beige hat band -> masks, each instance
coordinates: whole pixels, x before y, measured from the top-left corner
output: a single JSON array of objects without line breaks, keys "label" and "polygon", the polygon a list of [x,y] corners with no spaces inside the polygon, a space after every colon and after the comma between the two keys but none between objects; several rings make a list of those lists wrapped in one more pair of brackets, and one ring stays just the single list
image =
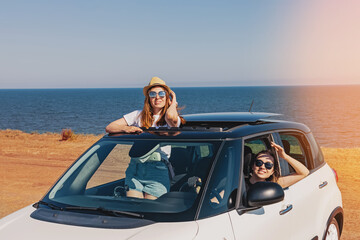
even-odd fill
[{"label": "beige hat band", "polygon": [[166,85],[165,81],[164,81],[158,77],[153,77],[147,86],[144,87],[143,90],[144,95],[147,95],[148,90],[151,88],[158,86],[165,88],[169,93],[171,92],[170,88]]}]

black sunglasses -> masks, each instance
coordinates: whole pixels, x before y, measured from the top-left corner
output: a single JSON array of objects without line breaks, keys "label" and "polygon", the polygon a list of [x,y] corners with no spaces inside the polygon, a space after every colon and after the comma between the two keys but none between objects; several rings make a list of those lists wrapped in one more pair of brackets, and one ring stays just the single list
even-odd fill
[{"label": "black sunglasses", "polygon": [[166,92],[164,91],[159,91],[158,93],[154,91],[150,91],[149,93],[149,97],[151,98],[155,98],[157,95],[162,98],[166,96]]},{"label": "black sunglasses", "polygon": [[270,162],[265,162],[265,163],[261,160],[256,160],[255,163],[256,166],[259,167],[260,167],[264,164],[265,164],[265,168],[269,170],[273,168],[274,164]]}]

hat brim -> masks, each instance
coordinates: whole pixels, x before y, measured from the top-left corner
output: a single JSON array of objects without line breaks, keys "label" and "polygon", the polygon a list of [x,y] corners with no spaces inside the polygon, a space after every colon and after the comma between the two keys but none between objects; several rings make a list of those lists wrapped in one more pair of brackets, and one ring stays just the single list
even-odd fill
[{"label": "hat brim", "polygon": [[149,87],[149,85],[144,87],[143,90],[144,95],[146,96],[148,91],[150,91],[148,90],[154,87],[159,87],[157,86],[162,87],[170,94],[171,93],[171,89],[166,85],[160,84],[155,84],[151,85]]}]

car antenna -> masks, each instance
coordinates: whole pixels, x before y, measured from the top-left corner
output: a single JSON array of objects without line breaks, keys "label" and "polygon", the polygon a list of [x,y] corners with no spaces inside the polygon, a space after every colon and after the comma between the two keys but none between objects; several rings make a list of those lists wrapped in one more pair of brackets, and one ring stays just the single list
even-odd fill
[{"label": "car antenna", "polygon": [[250,113],[252,108],[254,101],[253,99],[250,107],[249,111]]}]

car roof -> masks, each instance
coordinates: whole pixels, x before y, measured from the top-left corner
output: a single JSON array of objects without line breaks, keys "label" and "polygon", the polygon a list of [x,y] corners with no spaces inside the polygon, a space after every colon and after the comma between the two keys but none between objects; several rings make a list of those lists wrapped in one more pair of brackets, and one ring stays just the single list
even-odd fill
[{"label": "car roof", "polygon": [[104,137],[118,138],[153,139],[165,138],[169,139],[197,139],[218,140],[230,138],[238,138],[258,133],[279,130],[293,130],[293,129],[307,133],[311,131],[306,125],[296,122],[271,119],[270,118],[282,116],[281,114],[260,112],[217,112],[215,113],[205,113],[182,115],[186,122],[186,123],[178,128],[155,128],[143,129],[145,133],[139,134],[126,134],[122,133],[116,134],[110,134]]},{"label": "car roof", "polygon": [[201,122],[205,122],[203,121],[210,122],[253,122],[258,121],[264,118],[265,118],[282,115],[280,114],[275,113],[257,112],[217,112],[213,113],[209,113],[191,114],[184,115],[184,117],[187,121],[196,122],[196,121]]}]

